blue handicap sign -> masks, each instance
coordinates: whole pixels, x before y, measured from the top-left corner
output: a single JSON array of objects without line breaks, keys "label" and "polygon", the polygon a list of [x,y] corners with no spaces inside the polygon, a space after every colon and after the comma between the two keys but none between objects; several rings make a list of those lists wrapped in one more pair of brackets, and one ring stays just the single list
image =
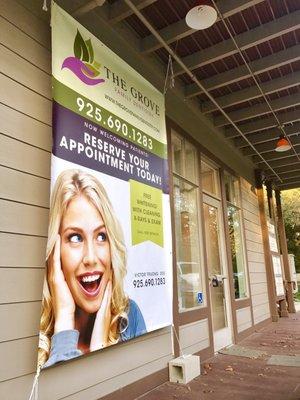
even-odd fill
[{"label": "blue handicap sign", "polygon": [[197,295],[197,302],[199,303],[203,303],[203,293],[202,292],[198,292]]}]

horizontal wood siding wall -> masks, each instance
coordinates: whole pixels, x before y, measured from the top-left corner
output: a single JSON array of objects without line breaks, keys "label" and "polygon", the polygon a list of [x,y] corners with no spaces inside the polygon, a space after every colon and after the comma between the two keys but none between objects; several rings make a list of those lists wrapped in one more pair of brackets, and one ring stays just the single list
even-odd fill
[{"label": "horizontal wood siding wall", "polygon": [[237,321],[237,327],[238,333],[239,333],[251,327],[252,325],[251,311],[250,307],[246,307],[246,308],[239,309],[236,311]]},{"label": "horizontal wood siding wall", "polygon": [[242,188],[242,203],[244,220],[246,245],[251,288],[254,322],[256,324],[270,317],[269,302],[268,298],[267,285],[266,270],[264,260],[264,253],[261,229],[257,196],[251,189],[251,185],[245,180],[241,178]]},{"label": "horizontal wood siding wall", "polygon": [[179,331],[179,335],[180,345],[184,355],[196,353],[210,346],[209,337],[208,319],[204,319],[199,321],[180,326]]},{"label": "horizontal wood siding wall", "polygon": [[[1,189],[0,204],[0,246],[1,250],[0,263],[1,274],[0,285],[0,399],[11,400],[23,400],[28,398],[36,366],[39,323],[44,272],[44,261],[48,221],[51,138],[51,73],[50,28],[14,0],[1,0],[0,5],[0,114],[0,185]],[[171,330],[167,328],[147,335],[135,340],[42,371],[39,390],[41,399],[46,400],[67,399],[71,400],[96,399],[166,367],[172,357]]]}]

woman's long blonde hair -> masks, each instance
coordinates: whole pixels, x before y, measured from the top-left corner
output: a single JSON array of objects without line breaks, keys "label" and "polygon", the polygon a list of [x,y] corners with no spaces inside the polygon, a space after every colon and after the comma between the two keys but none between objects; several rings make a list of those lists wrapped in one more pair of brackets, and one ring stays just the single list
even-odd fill
[{"label": "woman's long blonde hair", "polygon": [[92,175],[81,170],[73,169],[62,171],[57,179],[51,196],[48,238],[46,254],[46,273],[44,281],[39,347],[38,365],[41,366],[46,362],[49,356],[51,340],[54,330],[54,314],[50,290],[49,291],[48,278],[49,258],[52,254],[63,216],[70,202],[78,196],[83,195],[93,204],[100,213],[106,228],[109,240],[112,264],[112,289],[111,312],[112,316],[108,340],[109,344],[116,343],[119,339],[120,333],[117,328],[121,319],[127,319],[126,309],[128,304],[128,298],[125,294],[123,286],[124,278],[126,274],[126,252],[121,225],[119,224],[105,190],[101,183]]}]

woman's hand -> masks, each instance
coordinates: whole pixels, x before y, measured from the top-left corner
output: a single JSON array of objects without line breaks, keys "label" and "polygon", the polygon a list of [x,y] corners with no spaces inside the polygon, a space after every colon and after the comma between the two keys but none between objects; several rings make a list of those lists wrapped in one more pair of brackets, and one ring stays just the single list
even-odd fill
[{"label": "woman's hand", "polygon": [[94,351],[106,347],[108,344],[108,336],[111,320],[111,305],[112,287],[112,283],[110,279],[107,284],[101,305],[97,313],[95,321],[91,338],[90,347],[90,351]]},{"label": "woman's hand", "polygon": [[54,334],[65,330],[74,329],[75,321],[74,323],[75,304],[72,295],[68,286],[65,279],[61,266],[61,260],[60,262],[61,254],[60,248],[61,246],[61,239],[59,234],[54,247],[54,252],[50,259],[50,265],[48,278],[52,299],[55,317]]}]

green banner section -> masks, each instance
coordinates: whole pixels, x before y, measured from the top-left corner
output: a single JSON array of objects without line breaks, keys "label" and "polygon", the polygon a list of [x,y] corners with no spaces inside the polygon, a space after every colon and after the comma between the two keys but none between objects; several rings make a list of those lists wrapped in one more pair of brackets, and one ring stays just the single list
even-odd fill
[{"label": "green banner section", "polygon": [[131,218],[132,240],[132,246],[147,241],[151,241],[162,247],[163,247],[163,227],[162,204],[162,191],[160,190],[138,182],[134,180],[130,180]]},{"label": "green banner section", "polygon": [[65,107],[87,119],[88,119],[128,141],[129,141],[151,153],[165,159],[167,158],[167,146],[152,137],[106,109],[95,103],[89,99],[66,86],[53,77],[52,76],[53,88],[53,97],[56,102]]}]

